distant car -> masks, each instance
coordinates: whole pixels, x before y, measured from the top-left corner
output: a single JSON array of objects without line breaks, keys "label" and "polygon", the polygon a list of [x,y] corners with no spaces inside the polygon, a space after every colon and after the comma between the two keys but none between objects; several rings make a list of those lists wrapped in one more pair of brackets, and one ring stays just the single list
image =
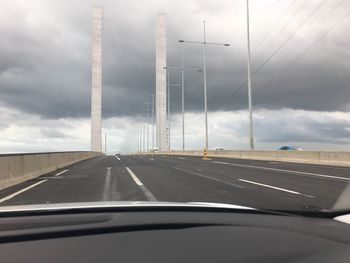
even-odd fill
[{"label": "distant car", "polygon": [[116,156],[120,156],[122,154],[120,152],[116,152],[115,155]]},{"label": "distant car", "polygon": [[297,146],[283,146],[279,148],[278,149],[278,150],[289,151],[302,151],[303,149],[301,147]]},{"label": "distant car", "polygon": [[215,147],[214,150],[217,151],[223,151],[225,149],[222,147]]},{"label": "distant car", "polygon": [[158,148],[154,148],[149,151],[156,153],[159,151]]}]

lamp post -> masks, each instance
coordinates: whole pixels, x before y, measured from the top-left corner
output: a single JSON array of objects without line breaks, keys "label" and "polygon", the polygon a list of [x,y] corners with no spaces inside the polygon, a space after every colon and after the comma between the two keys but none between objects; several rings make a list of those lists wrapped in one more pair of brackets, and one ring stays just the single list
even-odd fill
[{"label": "lamp post", "polygon": [[167,70],[167,100],[168,98],[167,105],[167,109],[168,125],[168,149],[170,152],[171,148],[171,143],[170,138],[171,140],[170,127],[170,72],[171,71]]},{"label": "lamp post", "polygon": [[146,104],[143,104],[143,152],[146,152],[146,125],[145,127],[146,123]]},{"label": "lamp post", "polygon": [[138,118],[138,153],[142,152],[141,151],[141,125],[140,118]]},{"label": "lamp post", "polygon": [[251,68],[251,62],[250,41],[250,31],[249,4],[249,0],[246,1],[247,15],[247,63],[248,93],[248,97],[249,117],[249,136],[250,146],[251,150],[254,150],[254,142],[253,123],[252,102],[252,89]]},{"label": "lamp post", "polygon": [[155,96],[153,93],[152,95],[149,95],[152,97],[151,108],[152,106],[151,110],[152,118],[151,116],[152,120],[151,118],[152,124],[152,150],[156,149],[155,148],[154,132],[155,124]]},{"label": "lamp post", "polygon": [[203,69],[204,95],[204,101],[205,121],[205,149],[208,149],[208,126],[207,107],[207,83],[206,64],[206,46],[208,45],[229,46],[230,46],[230,44],[220,43],[207,42],[206,39],[206,25],[204,20],[203,22],[203,40],[202,42],[198,41],[194,41],[180,40],[177,42],[184,43],[199,44],[203,45]]},{"label": "lamp post", "polygon": [[107,133],[105,133],[105,148],[104,146],[105,150],[105,155],[107,155]]},{"label": "lamp post", "polygon": [[203,70],[201,69],[187,68],[184,67],[184,53],[182,53],[181,58],[181,67],[165,67],[163,68],[167,70],[168,84],[168,118],[169,124],[168,122],[169,132],[169,151],[170,149],[170,90],[169,71],[172,70],[181,70],[181,79],[182,79],[181,83],[182,99],[181,97],[182,105],[182,150],[185,151],[185,125],[184,118],[185,112],[184,101],[184,71],[192,71],[203,72]]},{"label": "lamp post", "polygon": [[145,124],[146,122],[146,152],[149,152],[150,150],[149,129],[150,115],[149,113],[150,109],[149,111],[149,106],[151,106],[151,103],[145,103],[146,109],[145,120],[146,120]]}]

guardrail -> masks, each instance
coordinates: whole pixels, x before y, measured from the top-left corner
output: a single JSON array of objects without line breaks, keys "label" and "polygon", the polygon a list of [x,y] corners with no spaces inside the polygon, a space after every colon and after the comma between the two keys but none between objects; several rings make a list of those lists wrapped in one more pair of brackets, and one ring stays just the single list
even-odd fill
[{"label": "guardrail", "polygon": [[[350,166],[350,152],[330,151],[265,151],[233,150],[223,150],[221,151],[208,151],[208,157],[219,157],[232,158],[249,159],[262,160],[279,161],[301,163],[316,164],[320,164],[342,166]],[[203,156],[203,150],[192,150],[190,151],[180,151],[160,152],[156,154],[159,154],[188,155],[193,156]]]},{"label": "guardrail", "polygon": [[72,164],[83,160],[102,155],[102,153],[98,152],[88,152],[81,151],[77,152],[64,152],[42,153],[7,154],[0,154],[0,189],[8,187],[39,176],[41,175]]}]

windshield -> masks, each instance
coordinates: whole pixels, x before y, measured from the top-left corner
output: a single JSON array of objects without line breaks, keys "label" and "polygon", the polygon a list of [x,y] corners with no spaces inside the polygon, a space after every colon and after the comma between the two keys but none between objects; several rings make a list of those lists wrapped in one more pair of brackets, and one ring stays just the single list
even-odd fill
[{"label": "windshield", "polygon": [[2,0],[0,22],[0,206],[40,205],[117,201],[176,202],[199,202],[229,204],[259,209],[301,211],[337,211],[350,209],[350,103],[350,65],[349,40],[350,6],[347,1],[331,0],[297,1],[293,0],[209,1],[196,0],[82,1],[37,0],[33,1]]}]

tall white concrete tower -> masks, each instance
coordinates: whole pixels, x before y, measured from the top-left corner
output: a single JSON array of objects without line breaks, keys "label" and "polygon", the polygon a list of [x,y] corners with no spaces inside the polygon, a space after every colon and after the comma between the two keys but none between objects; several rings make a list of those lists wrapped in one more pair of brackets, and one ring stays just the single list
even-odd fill
[{"label": "tall white concrete tower", "polygon": [[160,151],[166,151],[168,148],[167,132],[166,109],[166,71],[163,67],[166,67],[166,15],[163,13],[158,13],[156,21],[156,140],[157,146]]},{"label": "tall white concrete tower", "polygon": [[92,76],[91,99],[91,151],[95,151],[102,152],[102,47],[103,25],[103,12],[102,7],[98,6],[95,3],[93,7],[92,20]]}]

